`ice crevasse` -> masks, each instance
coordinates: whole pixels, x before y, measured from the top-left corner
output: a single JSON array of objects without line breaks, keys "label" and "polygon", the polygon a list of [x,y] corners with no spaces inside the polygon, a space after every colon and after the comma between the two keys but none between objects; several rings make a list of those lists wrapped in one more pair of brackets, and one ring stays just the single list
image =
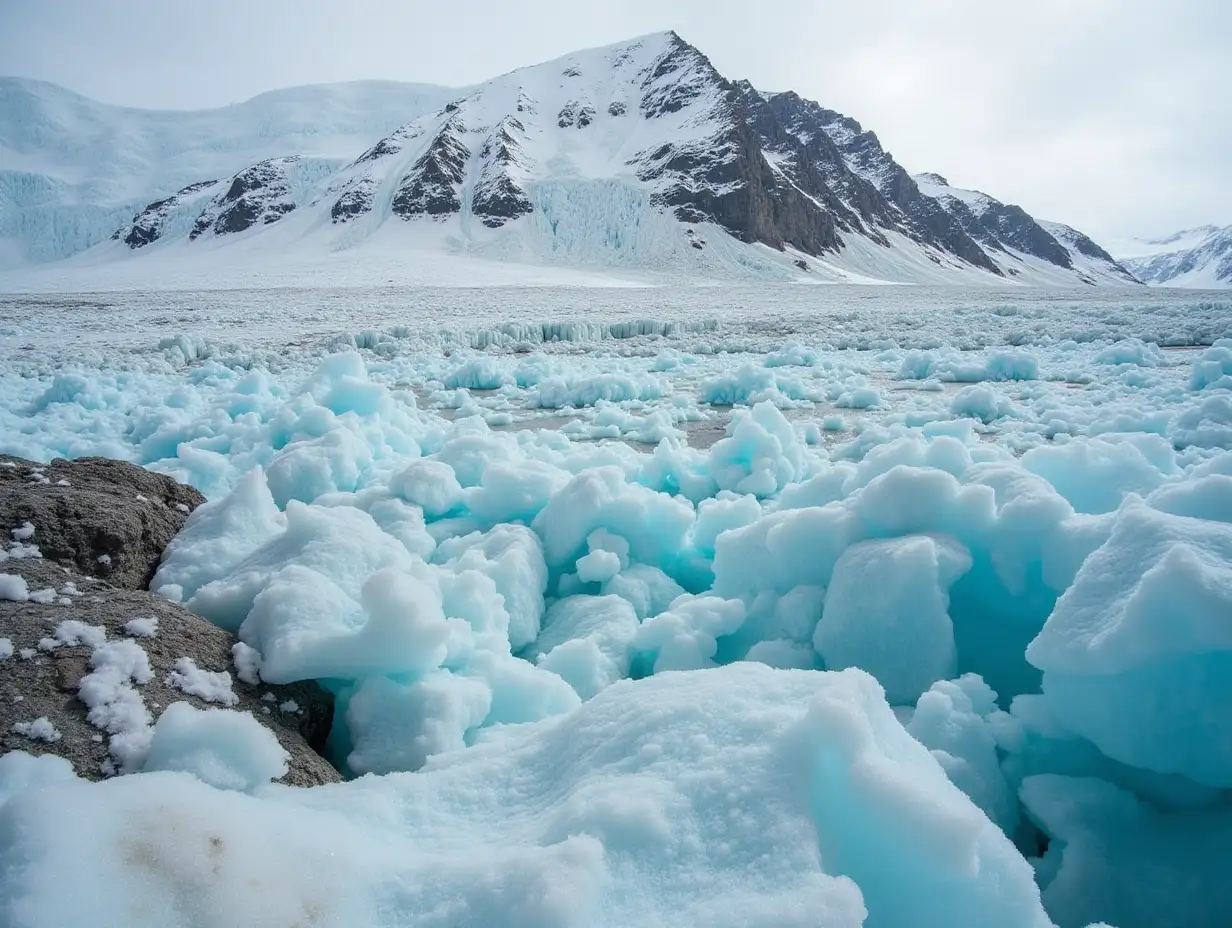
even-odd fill
[{"label": "ice crevasse", "polygon": [[[214,490],[169,548],[151,587],[239,635],[271,684],[315,678],[337,696],[330,758],[355,780],[306,792],[256,782],[277,775],[277,758],[233,758],[234,788],[207,785],[184,758],[198,736],[220,754],[258,750],[213,719],[174,718],[145,773],[87,785],[47,758],[0,757],[0,908],[14,925],[112,924],[561,925],[1079,926],[1218,925],[1232,905],[1218,850],[1232,840],[1232,453],[1212,448],[1180,457],[1160,441],[1118,458],[1109,439],[1084,438],[1019,457],[977,439],[969,420],[864,442],[859,455],[817,454],[770,400],[736,413],[725,437],[705,452],[668,440],[648,454],[622,445],[584,445],[547,432],[495,433],[476,417],[445,423],[370,379],[358,354],[334,355],[292,396],[262,395],[210,434],[151,465]],[[68,872],[80,875],[70,892],[52,890]]]}]

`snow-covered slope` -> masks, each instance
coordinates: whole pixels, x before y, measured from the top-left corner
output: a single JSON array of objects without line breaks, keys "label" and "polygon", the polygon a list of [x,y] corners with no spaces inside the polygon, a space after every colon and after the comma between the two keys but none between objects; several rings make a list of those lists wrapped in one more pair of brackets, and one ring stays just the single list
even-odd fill
[{"label": "snow-covered slope", "polygon": [[228,176],[263,159],[290,154],[345,162],[358,150],[417,114],[438,108],[458,93],[451,88],[381,81],[308,86],[270,92],[239,104],[211,110],[181,112],[140,110],[99,103],[52,84],[16,78],[0,78],[0,257],[0,267],[61,258],[106,239],[145,205],[170,196],[187,185]]},{"label": "snow-covered slope", "polygon": [[1223,227],[1207,225],[1180,231],[1162,238],[1133,240],[1115,245],[1121,262],[1147,284],[1199,288],[1217,288],[1232,287],[1232,225]]},{"label": "snow-covered slope", "polygon": [[[1134,282],[1097,245],[1065,226],[1042,227],[1021,210],[991,199],[979,211],[912,178],[857,122],[790,93],[768,94],[721,76],[702,53],[669,31],[562,57],[463,90],[382,84],[302,88],[204,114],[152,114],[103,108],[44,85],[10,81],[9,111],[38,99],[38,121],[53,127],[40,135],[10,113],[0,121],[0,156],[39,170],[35,193],[11,179],[18,223],[0,231],[23,261],[61,256],[105,238],[112,239],[61,265],[15,275],[30,285],[86,269],[95,281],[238,276],[374,260],[381,273],[408,280],[451,278],[472,283],[475,261],[643,277],[744,277],[827,281],[1075,284]],[[104,129],[121,117],[143,127],[144,148]],[[154,168],[164,148],[186,153],[174,171]]]},{"label": "snow-covered slope", "polygon": [[927,172],[913,178],[921,194],[935,201],[973,238],[978,241],[1003,273],[1016,277],[1025,273],[1035,275],[1049,273],[1071,283],[1074,279],[1085,284],[1134,284],[1139,282],[1133,274],[1087,236],[1067,225],[1035,219],[1018,206],[1003,203],[982,192],[953,187],[942,175]]}]

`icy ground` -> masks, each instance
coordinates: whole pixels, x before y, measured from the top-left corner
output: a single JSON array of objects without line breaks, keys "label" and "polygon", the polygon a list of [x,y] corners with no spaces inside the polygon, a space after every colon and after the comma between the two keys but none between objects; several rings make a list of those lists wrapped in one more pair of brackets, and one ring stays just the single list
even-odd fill
[{"label": "icy ground", "polygon": [[168,550],[152,587],[240,635],[235,671],[277,683],[316,678],[338,695],[331,758],[353,781],[306,791],[270,785],[282,761],[237,712],[171,713],[125,741],[124,767],[147,771],[88,785],[55,760],[0,757],[0,923],[17,925],[868,926],[1223,926],[1232,907],[1226,848],[1232,845],[1232,300],[1198,294],[976,294],[915,288],[733,288],[231,291],[0,298],[0,451],[37,459],[98,454],[131,459],[196,485],[209,497]]}]

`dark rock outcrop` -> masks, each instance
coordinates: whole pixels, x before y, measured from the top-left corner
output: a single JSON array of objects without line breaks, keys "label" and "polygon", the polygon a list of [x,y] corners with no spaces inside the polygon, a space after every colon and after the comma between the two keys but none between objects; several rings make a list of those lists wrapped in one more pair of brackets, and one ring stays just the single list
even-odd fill
[{"label": "dark rock outcrop", "polygon": [[1028,214],[1020,207],[1010,204],[1004,204],[990,198],[989,206],[979,214],[978,219],[981,226],[1002,245],[1043,259],[1059,267],[1072,269],[1073,263],[1068,251],[1063,247]]},{"label": "dark rock outcrop", "polygon": [[596,112],[593,106],[583,101],[569,101],[559,112],[557,122],[559,128],[575,127],[581,129],[591,124],[595,118]]},{"label": "dark rock outcrop", "polygon": [[675,32],[670,32],[670,48],[644,74],[641,84],[642,94],[639,109],[645,119],[654,119],[666,114],[677,112],[699,98],[715,85],[716,78],[720,83],[724,80],[702,53],[679,37]]},{"label": "dark rock outcrop", "polygon": [[[189,657],[201,671],[226,671],[232,675],[233,710],[248,712],[275,735],[289,756],[287,773],[280,782],[305,787],[339,781],[341,776],[321,755],[333,718],[333,697],[312,681],[285,686],[251,685],[238,680],[232,656],[233,635],[151,592],[119,588],[45,559],[25,558],[0,563],[0,572],[23,577],[30,591],[49,590],[58,593],[52,602],[0,600],[0,628],[12,644],[13,654],[0,662],[0,753],[19,749],[32,754],[53,754],[69,759],[79,777],[98,780],[110,766],[108,734],[88,721],[86,705],[77,697],[80,683],[90,671],[90,646],[47,647],[62,622],[72,620],[104,629],[108,641],[133,640],[146,652],[153,677],[147,683],[134,686],[153,722],[174,702],[186,701],[200,709],[217,706],[177,688],[168,678],[179,660]],[[132,637],[123,627],[133,618],[157,619],[154,637]],[[47,719],[54,728],[54,741],[30,736],[28,725],[39,719]],[[41,531],[31,541],[44,543]]]},{"label": "dark rock outcrop", "polygon": [[129,226],[118,230],[112,238],[123,240],[132,249],[144,247],[160,239],[164,233],[168,218],[173,211],[186,201],[193,199],[203,191],[217,184],[218,180],[208,180],[185,186],[171,196],[154,201],[148,204],[134,216]]},{"label": "dark rock outcrop", "polygon": [[356,182],[339,196],[331,208],[331,221],[336,224],[349,221],[372,210],[375,202],[376,184],[371,178],[365,177]]},{"label": "dark rock outcrop", "polygon": [[863,180],[864,184],[855,183],[842,172],[832,173],[836,188],[847,193],[846,199],[869,225],[899,231],[921,244],[933,246],[979,268],[1000,275],[1001,271],[980,245],[940,203],[922,193],[913,178],[885,151],[875,133],[865,130],[857,121],[788,92],[770,96],[768,104],[795,137],[816,148],[820,164],[833,165],[835,154],[851,174]]},{"label": "dark rock outcrop", "polygon": [[421,136],[423,129],[413,125],[408,125],[399,128],[360,155],[348,168],[353,175],[341,188],[333,187],[328,191],[329,196],[338,193],[330,209],[330,217],[333,224],[345,223],[371,212],[375,206],[379,183],[370,173],[356,173],[355,169],[401,154],[407,142]]},{"label": "dark rock outcrop", "polygon": [[689,148],[666,146],[654,155],[640,176],[644,179],[669,178],[674,182],[659,196],[664,204],[674,208],[677,218],[687,222],[713,221],[742,241],[760,242],[779,249],[789,245],[814,256],[841,247],[834,217],[806,197],[798,188],[779,177],[762,156],[758,137],[745,122],[735,121],[719,143]]},{"label": "dark rock outcrop", "polygon": [[1069,241],[1062,244],[1067,244],[1085,256],[1115,264],[1115,259],[1106,251],[1086,235],[1074,229],[1066,227],[1069,233]]},{"label": "dark rock outcrop", "polygon": [[390,136],[381,140],[357,158],[353,164],[357,165],[374,161],[398,153],[402,147],[402,139],[396,136]]},{"label": "dark rock outcrop", "polygon": [[[814,255],[841,248],[835,213],[772,167],[763,153],[764,134],[758,131],[744,90],[720,76],[706,57],[673,34],[670,47],[643,75],[641,111],[645,118],[654,119],[679,110],[706,95],[713,99],[711,117],[718,131],[712,137],[696,141],[667,144],[637,157],[638,177],[647,181],[667,181],[656,198],[684,222],[714,222],[742,241],[763,243],[780,250],[788,245]],[[761,113],[772,123],[774,117]]]},{"label": "dark rock outcrop", "polygon": [[[1130,283],[1139,283],[1133,276],[1087,236],[1064,224],[1038,222],[1019,206],[1004,203],[980,191],[964,191],[953,188],[942,175],[927,172],[916,177],[930,198],[949,214],[956,222],[988,251],[1019,262],[1024,255],[1035,257],[1074,273],[1078,281],[1093,283],[1088,272],[1075,264],[1075,255],[1103,264],[1102,272]],[[1015,272],[1009,264],[1003,264],[1008,274]]]},{"label": "dark rock outcrop", "polygon": [[192,241],[211,229],[217,235],[235,234],[259,224],[269,224],[277,221],[297,207],[291,196],[288,168],[300,159],[293,157],[268,159],[251,166],[233,176],[226,191],[214,199],[199,216],[189,236]]},{"label": "dark rock outcrop", "polygon": [[[82,678],[91,673],[91,645],[55,642],[58,627],[68,619],[102,631],[108,642],[131,637],[146,653],[153,678],[134,687],[153,723],[168,705],[182,700],[204,709],[209,703],[176,687],[169,678],[177,662],[188,657],[200,671],[232,673],[231,692],[225,707],[249,712],[274,733],[292,758],[285,782],[303,786],[338,781],[339,775],[316,751],[323,748],[333,719],[333,697],[312,682],[277,687],[239,681],[233,662],[234,634],[145,589],[169,542],[204,498],[194,489],[130,463],[100,458],[54,461],[46,465],[0,455],[0,574],[5,575],[0,600],[0,637],[8,639],[0,652],[0,749],[57,754],[70,760],[81,777],[102,777],[110,756],[109,733],[89,722],[86,705],[76,696]],[[152,637],[135,636],[124,626],[134,619],[154,619],[158,623]],[[39,719],[49,720],[55,735],[42,738],[27,726]]]},{"label": "dark rock outcrop", "polygon": [[743,117],[758,134],[765,156],[790,183],[832,215],[839,230],[864,234],[882,245],[888,244],[877,227],[890,228],[895,224],[894,211],[872,184],[852,171],[846,164],[836,147],[823,132],[793,132],[792,125],[798,123],[798,116],[789,105],[793,100],[805,105],[795,94],[763,95],[745,81],[736,83]]},{"label": "dark rock outcrop", "polygon": [[[465,164],[471,152],[461,141],[462,125],[456,116],[445,122],[427,150],[415,163],[399,184],[391,205],[392,211],[403,219],[410,219],[420,215],[438,217],[460,212],[459,188],[463,181]],[[458,109],[453,104],[453,113]]]},{"label": "dark rock outcrop", "polygon": [[192,487],[126,462],[103,458],[59,459],[45,465],[0,454],[0,526],[5,533],[28,522],[35,527],[38,546],[44,558],[71,565],[77,572],[105,580],[114,587],[135,590],[145,590],[169,541],[178,533],[191,511],[205,501],[203,496]]},{"label": "dark rock outcrop", "polygon": [[526,193],[511,175],[511,171],[521,166],[520,136],[525,132],[523,124],[514,117],[506,117],[488,139],[480,153],[483,165],[472,195],[471,210],[488,228],[498,228],[506,222],[531,212],[533,207]]},{"label": "dark rock outcrop", "polygon": [[163,217],[174,202],[174,198],[165,198],[146,205],[141,212],[134,216],[131,227],[122,240],[131,248],[135,249],[152,243],[160,237]]}]

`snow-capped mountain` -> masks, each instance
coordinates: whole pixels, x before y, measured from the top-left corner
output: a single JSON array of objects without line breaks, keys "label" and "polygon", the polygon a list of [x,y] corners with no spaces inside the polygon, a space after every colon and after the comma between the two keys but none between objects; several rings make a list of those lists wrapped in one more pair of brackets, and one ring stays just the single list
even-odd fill
[{"label": "snow-capped mountain", "polygon": [[982,192],[953,187],[943,176],[933,173],[925,173],[913,177],[921,194],[937,203],[973,238],[978,241],[989,257],[1004,274],[1017,276],[1028,270],[1060,269],[1088,284],[1102,283],[1135,284],[1140,282],[1133,274],[1087,236],[1067,225],[1035,219],[1018,206],[1005,204]]},{"label": "snow-capped mountain", "polygon": [[1232,226],[1205,225],[1180,231],[1160,238],[1133,240],[1117,245],[1120,261],[1144,282],[1151,285],[1200,288],[1215,288],[1232,287]]},{"label": "snow-capped mountain", "polygon": [[180,112],[143,110],[101,104],[52,84],[17,78],[0,78],[0,268],[62,258],[105,240],[146,205],[184,193],[183,188],[213,179],[227,178],[264,159],[283,156],[325,159],[337,167],[353,158],[356,151],[420,113],[446,104],[458,91],[445,87],[378,81],[309,86],[270,92],[236,105],[210,110]]},{"label": "snow-capped mountain", "polygon": [[[1019,208],[947,185],[938,175],[910,176],[859,123],[790,92],[767,94],[722,76],[701,52],[670,31],[574,54],[459,90],[411,85],[366,84],[290,90],[205,114],[167,114],[105,108],[57,89],[25,82],[0,83],[0,194],[16,207],[17,220],[0,226],[10,258],[51,259],[109,238],[57,267],[102,273],[120,266],[130,278],[162,269],[223,271],[288,262],[311,266],[379,255],[402,272],[427,264],[472,269],[476,258],[517,266],[603,269],[636,274],[854,281],[1121,284],[1137,281],[1088,238],[1066,226],[1037,222]],[[157,169],[167,151],[179,153],[173,169]],[[130,127],[125,133],[104,131],[109,119]]]}]

